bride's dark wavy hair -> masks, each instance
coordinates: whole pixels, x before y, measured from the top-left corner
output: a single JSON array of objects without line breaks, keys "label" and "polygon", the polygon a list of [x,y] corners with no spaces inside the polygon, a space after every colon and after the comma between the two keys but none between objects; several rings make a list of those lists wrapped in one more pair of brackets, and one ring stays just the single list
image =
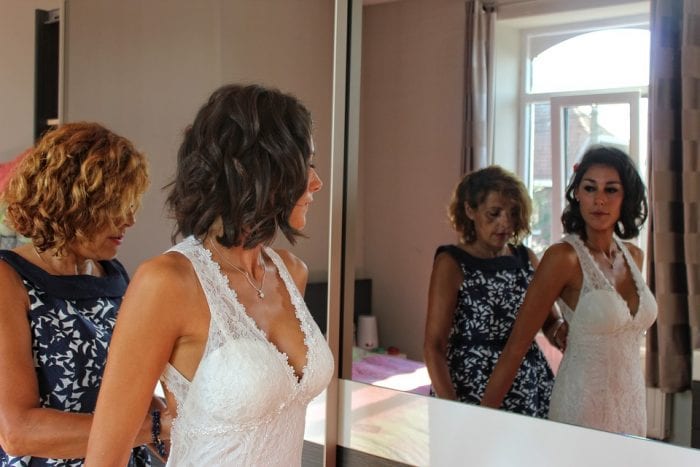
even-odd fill
[{"label": "bride's dark wavy hair", "polygon": [[176,174],[167,199],[167,204],[176,222],[173,242],[178,235],[204,237],[217,217],[222,217],[223,233],[217,240],[226,247],[239,246],[250,248],[261,243],[270,245],[279,229],[292,244],[303,233],[289,225],[289,217],[295,205],[306,189],[311,153],[311,136],[312,122],[310,112],[297,98],[274,89],[256,85],[226,85],[215,91],[199,111],[193,123],[186,131],[178,153]]},{"label": "bride's dark wavy hair", "polygon": [[648,215],[648,207],[646,197],[646,188],[632,160],[625,152],[611,146],[596,145],[587,149],[580,162],[575,167],[574,173],[566,190],[565,196],[567,203],[561,217],[564,232],[578,234],[582,239],[586,240],[585,223],[580,210],[580,205],[574,195],[588,169],[594,165],[602,165],[611,167],[617,171],[622,183],[624,196],[620,211],[620,217],[615,226],[615,232],[618,237],[624,239],[631,239],[637,236]]}]

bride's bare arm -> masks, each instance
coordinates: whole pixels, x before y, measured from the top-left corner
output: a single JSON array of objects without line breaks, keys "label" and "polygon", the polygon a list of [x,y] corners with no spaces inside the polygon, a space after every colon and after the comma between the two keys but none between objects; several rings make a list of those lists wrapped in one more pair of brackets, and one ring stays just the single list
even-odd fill
[{"label": "bride's bare arm", "polygon": [[[560,311],[556,305],[553,305],[542,326],[542,332],[549,342],[561,351],[565,350],[566,343],[566,339],[568,332],[568,325],[565,321]],[[536,270],[539,265],[539,260],[535,253],[530,249],[528,247],[528,255],[533,268]]]},{"label": "bride's bare arm", "polygon": [[193,286],[190,275],[182,266],[184,259],[178,255],[162,255],[141,265],[129,286],[120,310],[109,350],[107,363],[99,395],[87,449],[86,466],[125,466],[128,460],[130,449],[143,421],[143,414],[148,411],[155,385],[171,355],[176,342],[186,328],[185,317],[190,305]]},{"label": "bride's bare arm", "polygon": [[551,311],[556,299],[571,280],[577,267],[577,260],[572,248],[567,244],[557,244],[550,247],[545,253],[528,288],[524,301],[520,309],[511,333],[497,364],[490,378],[480,405],[499,408],[505,396],[509,390],[525,355],[536,334]]}]

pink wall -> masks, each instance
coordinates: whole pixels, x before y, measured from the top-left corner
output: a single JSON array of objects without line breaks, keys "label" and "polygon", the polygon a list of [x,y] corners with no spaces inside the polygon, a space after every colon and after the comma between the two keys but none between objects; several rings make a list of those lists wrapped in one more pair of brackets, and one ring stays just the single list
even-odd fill
[{"label": "pink wall", "polygon": [[360,231],[358,277],[368,277],[373,279],[373,313],[377,316],[381,346],[398,346],[412,358],[421,360],[428,285],[434,251],[439,244],[455,242],[455,236],[447,223],[446,212],[452,189],[459,178],[462,134],[463,47],[465,30],[465,4],[463,0],[413,0],[365,6],[363,15],[358,208]]}]

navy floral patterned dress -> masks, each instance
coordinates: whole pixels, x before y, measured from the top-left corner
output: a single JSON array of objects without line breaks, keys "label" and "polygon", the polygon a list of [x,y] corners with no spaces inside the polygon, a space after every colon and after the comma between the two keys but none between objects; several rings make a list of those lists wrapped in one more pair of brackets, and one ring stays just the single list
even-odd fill
[{"label": "navy floral patterned dress", "polygon": [[[459,401],[478,404],[482,397],[487,383],[509,336],[517,314],[534,271],[529,259],[527,249],[523,246],[511,247],[513,255],[485,259],[474,257],[454,244],[438,247],[436,255],[446,251],[459,265],[464,277],[458,293],[457,304],[448,341],[447,360],[453,386]],[[537,344],[533,342],[527,353],[510,390],[501,407],[508,411],[543,418],[547,416],[553,384],[553,375]]]},{"label": "navy floral patterned dress", "polygon": [[[106,274],[103,278],[85,275],[71,276],[55,276],[34,265],[12,251],[0,249],[0,258],[14,268],[21,277],[28,293],[30,305],[28,320],[32,336],[32,349],[39,389],[40,405],[69,412],[93,413],[95,405],[117,312],[128,283],[128,276],[122,265],[116,260],[100,262]],[[0,448],[0,467],[15,466],[28,467],[47,466],[76,467],[84,465],[83,459],[50,459],[27,456],[23,457],[11,457]],[[146,447],[134,448],[128,466],[151,466],[150,456]]]}]

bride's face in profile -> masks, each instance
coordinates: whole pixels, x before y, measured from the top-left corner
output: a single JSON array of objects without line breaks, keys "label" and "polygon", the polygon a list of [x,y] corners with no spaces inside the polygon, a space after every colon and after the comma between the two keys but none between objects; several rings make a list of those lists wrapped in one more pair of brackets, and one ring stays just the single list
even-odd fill
[{"label": "bride's face in profile", "polygon": [[289,222],[290,226],[298,230],[302,230],[306,224],[306,215],[310,205],[313,201],[313,194],[319,191],[322,187],[323,183],[318,174],[313,163],[313,159],[315,155],[315,149],[313,139],[311,139],[310,148],[311,146],[311,154],[309,158],[308,180],[306,190],[296,203],[290,215]]}]

